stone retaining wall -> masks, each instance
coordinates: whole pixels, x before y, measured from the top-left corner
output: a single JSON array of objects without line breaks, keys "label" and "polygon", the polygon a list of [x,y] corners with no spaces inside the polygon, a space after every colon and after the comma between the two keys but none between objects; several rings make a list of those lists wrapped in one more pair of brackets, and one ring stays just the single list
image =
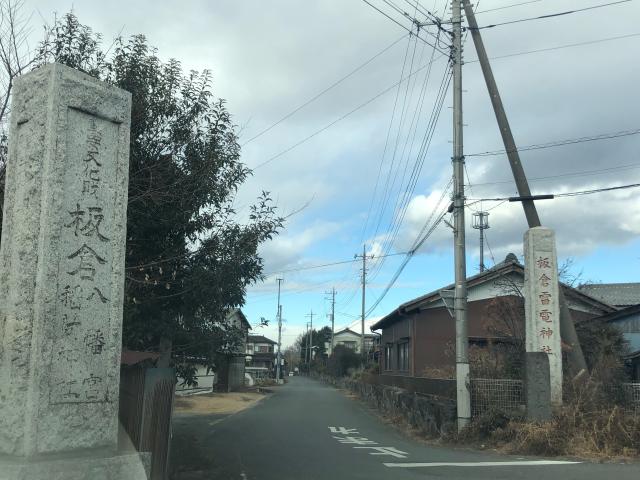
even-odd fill
[{"label": "stone retaining wall", "polygon": [[456,408],[455,401],[445,398],[417,393],[411,393],[398,387],[369,383],[361,380],[348,378],[335,378],[322,375],[319,379],[334,386],[348,390],[355,394],[372,407],[378,409],[382,414],[392,417],[401,417],[412,427],[429,437],[438,437],[455,429],[456,415]]}]

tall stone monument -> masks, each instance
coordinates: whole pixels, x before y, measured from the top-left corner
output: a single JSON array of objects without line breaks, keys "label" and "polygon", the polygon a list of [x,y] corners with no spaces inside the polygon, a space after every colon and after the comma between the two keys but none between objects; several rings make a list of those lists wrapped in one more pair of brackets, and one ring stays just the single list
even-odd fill
[{"label": "tall stone monument", "polygon": [[562,358],[559,313],[558,270],[554,230],[544,227],[537,227],[527,230],[524,236],[525,270],[524,292],[525,304],[526,334],[526,352],[544,352],[548,356],[550,391],[551,404],[556,405],[562,405]]},{"label": "tall stone monument", "polygon": [[117,454],[119,377],[123,299],[131,94],[64,66],[52,63],[17,79],[13,92],[0,262],[0,454],[0,479],[45,478],[83,479],[140,478],[140,459]]}]

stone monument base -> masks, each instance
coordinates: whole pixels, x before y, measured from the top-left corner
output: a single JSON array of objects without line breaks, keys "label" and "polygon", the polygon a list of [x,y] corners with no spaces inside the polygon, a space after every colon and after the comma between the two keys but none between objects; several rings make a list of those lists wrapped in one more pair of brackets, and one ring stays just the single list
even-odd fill
[{"label": "stone monument base", "polygon": [[95,455],[85,455],[80,457],[74,454],[50,456],[27,460],[23,458],[0,456],[0,480],[147,480],[149,476],[150,463],[151,457],[149,453],[127,453],[109,456]]}]

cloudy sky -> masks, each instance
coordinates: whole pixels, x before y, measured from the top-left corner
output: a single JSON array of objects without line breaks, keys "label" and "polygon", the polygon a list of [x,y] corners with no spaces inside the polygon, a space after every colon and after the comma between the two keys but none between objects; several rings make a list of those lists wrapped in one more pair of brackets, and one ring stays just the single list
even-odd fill
[{"label": "cloudy sky", "polygon": [[[404,259],[404,255],[378,257],[410,250],[433,212],[436,217],[449,201],[448,182],[451,176],[451,90],[447,90],[438,116],[438,92],[447,79],[447,35],[442,35],[436,49],[415,37],[361,0],[273,0],[155,1],[25,0],[37,23],[73,8],[81,21],[110,39],[118,35],[145,34],[163,59],[178,58],[186,69],[211,69],[216,95],[226,99],[240,131],[244,162],[255,169],[253,178],[244,185],[235,204],[242,212],[263,189],[271,192],[283,214],[294,212],[282,234],[262,249],[268,279],[250,290],[244,310],[252,322],[276,317],[276,276],[283,277],[284,346],[293,342],[314,310],[314,326],[327,324],[330,309],[325,292],[336,287],[336,328],[351,324],[360,312],[359,263],[350,262],[366,243],[368,253],[377,256],[369,263],[368,308],[377,300]],[[632,1],[558,17],[493,27],[482,32],[517,144],[525,146],[640,129],[637,93],[640,72],[637,61],[640,44],[640,3]],[[574,259],[574,271],[587,281],[617,282],[640,281],[640,188],[537,202],[542,223],[557,230],[559,257]],[[521,256],[525,220],[520,205],[474,200],[516,194],[505,155],[472,155],[501,149],[501,141],[471,39],[465,43],[464,90],[465,153],[467,157],[467,220],[479,209],[490,211],[486,263],[500,262],[509,251]],[[521,152],[521,158],[535,194],[571,192],[640,182],[639,134]],[[452,232],[444,223],[437,227],[369,317],[380,317],[402,302],[450,283],[453,277]],[[482,0],[477,8],[479,25],[483,26],[608,3],[600,0]],[[395,0],[391,3],[424,21],[424,9],[446,19],[451,15],[446,0],[423,0],[417,13],[414,0]],[[478,234],[469,227],[467,246],[469,275],[478,271]],[[369,1],[408,28],[411,23],[383,0]],[[433,44],[436,31],[432,26],[420,36]],[[274,325],[255,331],[276,338]],[[345,261],[329,267],[300,270],[295,269]]]}]

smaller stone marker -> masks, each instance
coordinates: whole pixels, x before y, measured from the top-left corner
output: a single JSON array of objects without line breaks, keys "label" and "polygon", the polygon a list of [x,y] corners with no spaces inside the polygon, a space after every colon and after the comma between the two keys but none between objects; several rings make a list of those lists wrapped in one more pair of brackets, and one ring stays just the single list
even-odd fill
[{"label": "smaller stone marker", "polygon": [[544,352],[548,355],[550,391],[551,403],[556,406],[562,405],[562,358],[559,319],[558,270],[554,231],[545,227],[537,227],[528,229],[524,236],[525,270],[524,292],[525,304],[526,334],[526,352]]}]

